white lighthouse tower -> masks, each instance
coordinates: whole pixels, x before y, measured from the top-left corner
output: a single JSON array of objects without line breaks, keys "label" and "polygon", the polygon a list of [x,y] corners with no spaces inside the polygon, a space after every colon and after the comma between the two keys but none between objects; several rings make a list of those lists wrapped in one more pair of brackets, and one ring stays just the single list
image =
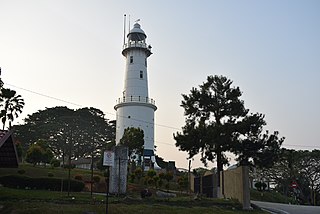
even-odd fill
[{"label": "white lighthouse tower", "polygon": [[121,96],[114,107],[116,111],[116,144],[119,144],[120,140],[124,134],[124,130],[129,127],[133,127],[142,129],[144,133],[144,153],[143,155],[145,164],[145,169],[147,169],[151,166],[156,165],[154,153],[154,113],[157,109],[155,101],[149,97],[148,88],[147,58],[152,54],[151,50],[151,46],[146,43],[146,34],[141,28],[139,23],[135,23],[134,26],[127,35],[127,40],[124,45],[122,52],[122,55],[126,58],[126,62],[124,84],[124,89]]}]

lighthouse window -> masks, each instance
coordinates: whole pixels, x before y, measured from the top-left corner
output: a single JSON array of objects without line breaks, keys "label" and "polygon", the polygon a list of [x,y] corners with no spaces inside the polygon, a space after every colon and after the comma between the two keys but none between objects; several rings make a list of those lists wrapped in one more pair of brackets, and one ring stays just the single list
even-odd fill
[{"label": "lighthouse window", "polygon": [[143,71],[140,71],[140,77],[142,80],[143,76]]},{"label": "lighthouse window", "polygon": [[145,59],[145,65],[147,68],[147,59]]},{"label": "lighthouse window", "polygon": [[130,63],[133,63],[133,56],[130,56]]}]

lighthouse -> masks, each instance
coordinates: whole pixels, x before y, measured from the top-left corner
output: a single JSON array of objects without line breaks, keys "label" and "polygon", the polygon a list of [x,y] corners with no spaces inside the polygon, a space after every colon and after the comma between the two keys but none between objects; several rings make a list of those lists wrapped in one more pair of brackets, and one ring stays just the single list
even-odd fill
[{"label": "lighthouse", "polygon": [[152,54],[151,50],[151,46],[146,43],[147,36],[141,28],[140,24],[136,22],[133,27],[129,32],[123,46],[122,53],[125,58],[125,69],[124,88],[122,92],[122,96],[118,98],[114,107],[116,111],[116,144],[119,144],[120,140],[122,137],[126,128],[131,127],[140,128],[144,133],[144,150],[143,155],[145,170],[149,169],[151,167],[158,167],[155,161],[154,150],[154,113],[157,109],[155,104],[155,100],[149,97],[148,86],[148,74],[147,70],[148,65],[147,61],[148,57]]}]

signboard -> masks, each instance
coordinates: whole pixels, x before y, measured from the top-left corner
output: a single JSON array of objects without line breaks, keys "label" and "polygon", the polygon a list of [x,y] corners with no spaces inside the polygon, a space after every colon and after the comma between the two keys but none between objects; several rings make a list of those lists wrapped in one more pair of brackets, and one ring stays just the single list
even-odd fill
[{"label": "signboard", "polygon": [[295,182],[292,182],[291,185],[292,188],[297,188],[298,186],[299,185]]},{"label": "signboard", "polygon": [[114,159],[115,155],[113,151],[105,151],[104,153],[103,162],[103,166],[112,166],[113,168],[114,164]]}]

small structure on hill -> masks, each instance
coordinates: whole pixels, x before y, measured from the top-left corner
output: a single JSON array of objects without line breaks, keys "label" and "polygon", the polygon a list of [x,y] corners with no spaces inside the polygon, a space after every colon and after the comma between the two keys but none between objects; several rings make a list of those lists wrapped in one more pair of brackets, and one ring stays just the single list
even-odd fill
[{"label": "small structure on hill", "polygon": [[18,157],[16,147],[13,138],[12,133],[13,135],[13,131],[4,130],[0,130],[0,168],[17,168],[18,166]]}]

